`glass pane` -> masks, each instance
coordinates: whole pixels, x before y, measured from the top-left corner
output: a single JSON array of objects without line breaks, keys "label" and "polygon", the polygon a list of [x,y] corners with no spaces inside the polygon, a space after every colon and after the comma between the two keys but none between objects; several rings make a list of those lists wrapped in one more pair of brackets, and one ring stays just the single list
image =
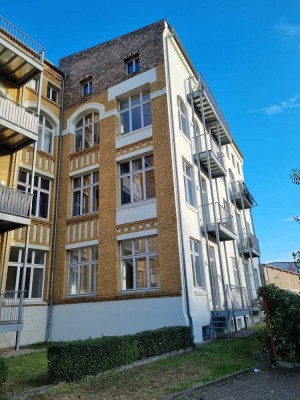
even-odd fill
[{"label": "glass pane", "polygon": [[27,174],[27,173],[23,171],[19,170],[18,181],[24,183],[28,183],[26,182]]},{"label": "glass pane", "polygon": [[146,239],[137,239],[134,241],[135,245],[135,254],[147,253],[146,252]]},{"label": "glass pane", "polygon": [[31,298],[42,298],[43,286],[43,274],[44,270],[40,268],[34,268],[33,272],[32,289]]},{"label": "glass pane", "polygon": [[48,190],[49,190],[50,186],[50,181],[47,179],[41,178],[41,189]]},{"label": "glass pane", "polygon": [[51,130],[53,129],[53,127],[51,123],[46,119],[45,120],[45,127]]},{"label": "glass pane", "polygon": [[[25,287],[25,292],[24,296],[25,298],[29,298],[30,296],[29,290],[30,286],[30,281],[31,271],[32,269],[27,267],[26,270]],[[20,280],[19,283],[20,286],[21,284],[22,280]],[[21,286],[20,289],[18,290],[21,290]],[[23,267],[22,270],[23,272]]]},{"label": "glass pane", "polygon": [[200,266],[199,261],[200,263],[199,256],[195,254],[191,256],[193,257],[192,258],[193,274],[194,286],[199,287],[201,287],[201,279],[200,270]]},{"label": "glass pane", "polygon": [[94,123],[93,127],[94,131],[94,135],[93,139],[94,141],[93,143],[94,145],[99,144],[99,123],[97,122],[95,123]]},{"label": "glass pane", "polygon": [[143,105],[143,111],[144,125],[145,127],[151,125],[152,123],[151,106],[150,102],[149,102]]},{"label": "glass pane", "polygon": [[121,134],[125,134],[129,132],[130,132],[129,112],[130,111],[127,111],[122,113],[121,112],[120,118],[121,116]]},{"label": "glass pane", "polygon": [[130,203],[131,201],[130,181],[130,177],[128,176],[124,176],[126,177],[122,177],[120,181],[121,181],[121,205]]},{"label": "glass pane", "polygon": [[40,177],[36,176],[34,178],[34,187],[39,187],[39,178]]},{"label": "glass pane", "polygon": [[154,170],[149,170],[145,172],[146,188],[146,199],[152,198],[155,197],[155,181]]},{"label": "glass pane", "polygon": [[121,242],[122,248],[122,255],[125,256],[132,255],[132,241],[130,240],[126,240]]},{"label": "glass pane", "polygon": [[135,59],[135,72],[138,72],[140,68],[139,58]]},{"label": "glass pane", "polygon": [[90,113],[86,115],[85,118],[85,125],[90,124],[92,123],[93,119],[93,113]]},{"label": "glass pane", "polygon": [[82,264],[84,262],[86,262],[90,260],[91,253],[90,255],[90,248],[88,247],[84,248],[82,248],[81,251],[81,260]]},{"label": "glass pane", "polygon": [[91,147],[93,143],[92,142],[92,125],[87,125],[89,126],[85,127],[85,134],[84,147],[85,149]]},{"label": "glass pane", "polygon": [[69,275],[68,290],[68,294],[72,294],[70,295],[76,294],[78,293],[78,289],[77,285],[78,279],[78,268],[75,266],[70,266],[69,269]]},{"label": "glass pane", "polygon": [[72,250],[74,251],[70,251],[70,259],[69,257],[70,263],[77,264],[79,261],[79,250]]},{"label": "glass pane", "polygon": [[97,212],[99,207],[99,185],[97,185],[93,187],[93,207],[92,211],[95,212]]},{"label": "glass pane", "polygon": [[9,266],[8,269],[6,283],[6,291],[10,291],[10,290],[14,291],[16,290],[16,286],[17,272],[18,268],[15,266]]},{"label": "glass pane", "polygon": [[93,121],[98,121],[99,119],[99,113],[95,112],[94,114],[93,112]]},{"label": "glass pane", "polygon": [[[30,264],[33,262],[33,250],[29,249],[27,255],[27,263]],[[24,250],[24,254],[25,256],[25,252]]]},{"label": "glass pane", "polygon": [[90,291],[92,292],[96,292],[97,290],[98,271],[98,266],[96,264],[92,264],[91,267],[91,284]]},{"label": "glass pane", "polygon": [[9,262],[18,262],[19,252],[19,248],[15,247],[11,247],[10,250]]},{"label": "glass pane", "polygon": [[52,131],[45,129],[44,132],[44,141],[43,150],[46,152],[51,153],[52,147]]},{"label": "glass pane", "polygon": [[99,172],[95,172],[93,175],[93,182],[95,183],[99,182]]},{"label": "glass pane", "polygon": [[88,213],[90,212],[91,194],[91,188],[89,187],[83,190],[83,213]]},{"label": "glass pane", "polygon": [[146,90],[142,92],[143,101],[147,101],[150,100],[150,90]]},{"label": "glass pane", "polygon": [[120,103],[120,110],[123,110],[128,108],[129,106],[129,99],[127,98],[128,99],[121,100]]},{"label": "glass pane", "polygon": [[147,288],[147,275],[146,258],[138,258],[140,259],[136,259],[136,287],[139,288]]},{"label": "glass pane", "polygon": [[141,170],[142,168],[142,158],[138,158],[140,159],[136,159],[132,161],[132,169],[133,173],[135,171]]},{"label": "glass pane", "polygon": [[143,182],[143,175],[142,173],[138,173],[133,175],[133,202],[142,200],[144,199]]},{"label": "glass pane", "polygon": [[120,172],[121,176],[123,174],[129,173],[130,169],[130,164],[129,162],[125,162],[125,163],[120,164]]},{"label": "glass pane", "polygon": [[192,205],[193,205],[193,192],[192,183],[191,181],[187,179],[187,202]]},{"label": "glass pane", "polygon": [[133,289],[134,288],[133,273],[133,261],[132,259],[122,260],[123,283],[123,290]]},{"label": "glass pane", "polygon": [[40,195],[39,212],[39,217],[46,218],[48,218],[48,210],[49,198],[49,194],[41,192],[40,191]]},{"label": "glass pane", "polygon": [[131,110],[132,126],[132,131],[134,131],[139,129],[142,127],[141,118],[141,107],[139,106],[137,107],[136,107]]},{"label": "glass pane", "polygon": [[150,277],[150,287],[160,287],[160,282],[159,263],[159,257],[157,256],[153,257],[150,257],[149,259]]},{"label": "glass pane", "polygon": [[87,174],[89,175],[85,175],[83,178],[83,186],[87,186],[91,184],[91,174]]},{"label": "glass pane", "polygon": [[42,144],[43,132],[43,128],[40,126],[39,125],[38,132],[38,143],[37,145],[38,149],[42,149]]},{"label": "glass pane", "polygon": [[36,250],[35,253],[35,257],[34,264],[44,265],[45,253],[46,252]]},{"label": "glass pane", "polygon": [[94,246],[92,247],[91,248],[91,254],[90,259],[93,260],[98,260],[98,246]]},{"label": "glass pane", "polygon": [[153,166],[153,155],[151,154],[152,155],[145,156],[145,168],[148,168]]},{"label": "glass pane", "polygon": [[74,178],[73,181],[73,188],[77,188],[81,187],[81,179],[80,177],[78,178]]},{"label": "glass pane", "polygon": [[83,126],[83,117],[81,120],[77,122],[76,127],[77,128]]},{"label": "glass pane", "polygon": [[81,129],[77,129],[75,133],[75,151],[79,151],[83,149],[83,130]]},{"label": "glass pane", "polygon": [[80,293],[88,293],[90,289],[89,286],[89,265],[83,265],[80,270]]},{"label": "glass pane", "polygon": [[140,93],[137,94],[133,96],[131,96],[131,107],[133,107],[139,104],[141,100],[140,97]]},{"label": "glass pane", "polygon": [[153,237],[149,237],[149,252],[157,252],[158,250],[158,245],[157,236],[151,236]]},{"label": "glass pane", "polygon": [[77,192],[73,192],[73,205],[72,216],[76,216],[81,214],[81,208],[80,201],[81,195],[80,197],[81,192],[79,191],[75,191]]},{"label": "glass pane", "polygon": [[132,74],[134,72],[133,65],[133,61],[131,61],[127,63],[127,74]]},{"label": "glass pane", "polygon": [[33,191],[32,206],[32,215],[37,216],[37,212],[36,208],[37,202],[37,191],[35,190]]}]

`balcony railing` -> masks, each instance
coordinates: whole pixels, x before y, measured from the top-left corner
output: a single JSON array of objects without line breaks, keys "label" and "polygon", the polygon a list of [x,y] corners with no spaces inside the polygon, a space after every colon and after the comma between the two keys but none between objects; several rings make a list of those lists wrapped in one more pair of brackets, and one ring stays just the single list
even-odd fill
[{"label": "balcony railing", "polygon": [[247,289],[244,287],[233,285],[226,285],[226,292],[228,308],[231,309],[240,309],[247,308],[247,299],[248,301],[247,293]]},{"label": "balcony railing", "polygon": [[246,250],[250,248],[255,250],[256,252],[260,253],[260,248],[258,239],[251,233],[244,233],[241,237],[241,246],[243,250]]},{"label": "balcony railing", "polygon": [[224,160],[224,156],[219,145],[216,142],[212,135],[207,134],[203,135],[196,136],[194,139],[195,146],[195,150],[193,150],[197,153],[200,153],[208,151],[211,151],[215,156],[223,167],[225,167]]},{"label": "balcony railing", "polygon": [[[202,207],[203,214],[203,218],[206,225],[211,225],[220,224],[232,231],[234,231],[233,218],[233,216],[223,207],[218,203],[214,203],[206,204]],[[216,221],[214,218],[214,207],[215,209],[216,217]]]},{"label": "balcony railing", "polygon": [[0,35],[6,38],[11,42],[12,42],[24,51],[30,54],[34,58],[41,62],[43,61],[44,48],[8,21],[0,15]]},{"label": "balcony railing", "polygon": [[16,216],[25,217],[29,217],[29,213],[30,209],[32,195],[19,190],[7,188],[7,187],[0,184],[0,212]]},{"label": "balcony railing", "polygon": [[28,131],[37,135],[38,119],[38,114],[31,110],[24,107],[5,97],[0,94],[0,117],[9,122]]},{"label": "balcony railing", "polygon": [[0,292],[0,324],[8,324],[17,323],[23,320],[23,312],[24,292],[20,291],[6,291],[4,292]]},{"label": "balcony railing", "polygon": [[256,205],[256,201],[255,201],[247,187],[243,181],[235,181],[237,182],[232,182],[230,187],[232,198],[239,202],[239,205],[243,205],[244,202],[244,207],[247,208],[252,207]]}]

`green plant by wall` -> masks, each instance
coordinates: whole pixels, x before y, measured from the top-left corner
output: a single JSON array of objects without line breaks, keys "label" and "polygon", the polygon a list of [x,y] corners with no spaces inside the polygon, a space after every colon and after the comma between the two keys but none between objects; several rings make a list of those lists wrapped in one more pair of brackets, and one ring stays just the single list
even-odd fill
[{"label": "green plant by wall", "polygon": [[50,381],[55,383],[61,381],[73,381],[78,380],[88,375],[93,375],[124,365],[130,364],[138,360],[176,350],[187,348],[193,346],[193,341],[191,331],[189,327],[168,327],[152,331],[147,331],[132,335],[108,337],[57,343],[49,347],[47,355],[48,359],[48,370]]},{"label": "green plant by wall", "polygon": [[[266,327],[260,333],[260,338],[265,349],[272,353],[272,338],[275,345],[276,351],[276,357],[283,360],[296,361],[300,360],[300,295],[286,290],[280,289],[273,284],[264,286],[258,289],[258,294],[260,297],[261,307],[264,308],[266,316]],[[264,293],[269,312],[269,318],[263,298]]]},{"label": "green plant by wall", "polygon": [[5,399],[7,399],[7,395],[5,391],[5,385],[8,375],[8,366],[5,358],[0,358],[0,400]]}]

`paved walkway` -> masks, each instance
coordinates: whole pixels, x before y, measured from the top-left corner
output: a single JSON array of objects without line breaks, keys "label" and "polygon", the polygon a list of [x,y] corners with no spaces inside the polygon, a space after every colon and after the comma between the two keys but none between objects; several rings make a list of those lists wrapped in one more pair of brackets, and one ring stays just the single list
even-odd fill
[{"label": "paved walkway", "polygon": [[291,369],[278,368],[274,369],[270,369],[257,373],[251,371],[228,378],[220,380],[214,383],[201,386],[190,391],[183,392],[175,397],[178,400],[188,399],[189,400],[300,400],[300,368],[296,369]]}]

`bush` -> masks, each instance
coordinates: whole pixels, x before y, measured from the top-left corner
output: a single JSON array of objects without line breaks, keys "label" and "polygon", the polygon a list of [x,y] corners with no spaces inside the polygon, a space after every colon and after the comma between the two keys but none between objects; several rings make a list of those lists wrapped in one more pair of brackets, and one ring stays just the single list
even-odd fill
[{"label": "bush", "polygon": [[268,304],[270,319],[266,319],[266,327],[259,334],[265,350],[271,352],[270,338],[272,337],[274,341],[277,353],[277,357],[281,359],[293,361],[299,359],[300,355],[300,295],[286,290],[280,289],[273,284],[262,287],[257,291],[260,298],[261,305],[264,306],[262,298],[264,292]]},{"label": "bush", "polygon": [[50,381],[55,383],[61,381],[73,381],[78,380],[88,375],[93,375],[124,365],[130,364],[140,359],[162,354],[172,351],[193,346],[193,342],[191,332],[189,327],[169,327],[151,331],[140,332],[134,335],[103,337],[101,338],[63,342],[52,345],[48,348],[48,370]]},{"label": "bush", "polygon": [[8,366],[6,360],[4,358],[0,358],[0,390],[1,392],[1,388],[5,383],[7,379],[8,375]]}]

